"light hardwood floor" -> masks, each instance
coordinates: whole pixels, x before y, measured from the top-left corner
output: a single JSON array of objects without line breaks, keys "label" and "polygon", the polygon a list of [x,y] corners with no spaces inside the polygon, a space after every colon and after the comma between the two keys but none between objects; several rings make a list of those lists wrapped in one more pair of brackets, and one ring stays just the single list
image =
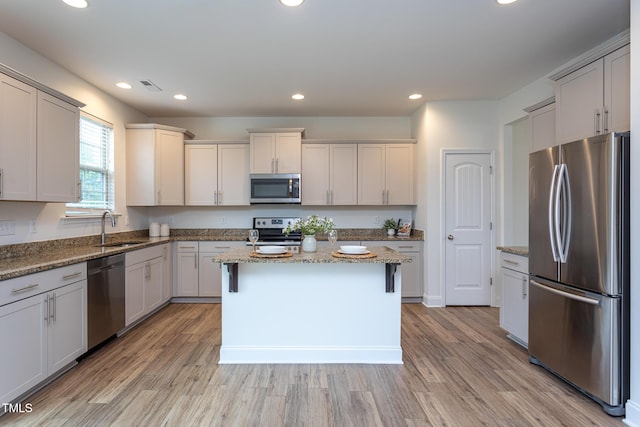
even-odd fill
[{"label": "light hardwood floor", "polygon": [[[530,364],[525,350],[507,339],[498,325],[498,309],[482,307],[427,308],[418,304],[404,304],[402,311],[402,341],[404,365],[217,365],[220,342],[221,306],[216,304],[172,304],[138,327],[82,361],[79,365],[27,400],[34,407],[30,414],[10,414],[0,417],[0,425],[97,426],[208,426],[518,426],[623,426],[621,419],[607,416],[598,406],[540,368]],[[247,321],[260,322],[247,313]]]}]

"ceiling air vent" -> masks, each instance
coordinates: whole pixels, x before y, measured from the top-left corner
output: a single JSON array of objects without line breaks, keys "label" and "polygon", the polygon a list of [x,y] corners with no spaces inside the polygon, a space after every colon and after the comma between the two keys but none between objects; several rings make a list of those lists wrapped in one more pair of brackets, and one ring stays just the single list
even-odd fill
[{"label": "ceiling air vent", "polygon": [[156,85],[156,84],[149,80],[141,80],[140,82],[144,87],[150,91],[157,92],[162,91],[162,89]]}]

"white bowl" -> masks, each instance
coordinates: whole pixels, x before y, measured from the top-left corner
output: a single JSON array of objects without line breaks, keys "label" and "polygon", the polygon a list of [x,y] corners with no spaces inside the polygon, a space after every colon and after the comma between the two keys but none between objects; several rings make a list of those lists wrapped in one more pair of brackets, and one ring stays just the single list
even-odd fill
[{"label": "white bowl", "polygon": [[348,254],[362,254],[367,252],[367,247],[365,246],[351,245],[344,245],[340,247],[340,251],[343,253]]},{"label": "white bowl", "polygon": [[286,252],[286,248],[282,246],[260,246],[257,251],[260,253],[267,254],[281,254],[285,252]]}]

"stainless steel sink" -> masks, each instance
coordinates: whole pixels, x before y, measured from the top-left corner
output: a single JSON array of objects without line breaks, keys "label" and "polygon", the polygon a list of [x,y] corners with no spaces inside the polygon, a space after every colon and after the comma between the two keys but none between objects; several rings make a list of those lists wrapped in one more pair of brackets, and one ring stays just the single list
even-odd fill
[{"label": "stainless steel sink", "polygon": [[103,245],[97,245],[95,246],[102,247],[127,247],[140,244],[146,243],[149,241],[127,241],[125,242],[120,242],[106,243]]}]

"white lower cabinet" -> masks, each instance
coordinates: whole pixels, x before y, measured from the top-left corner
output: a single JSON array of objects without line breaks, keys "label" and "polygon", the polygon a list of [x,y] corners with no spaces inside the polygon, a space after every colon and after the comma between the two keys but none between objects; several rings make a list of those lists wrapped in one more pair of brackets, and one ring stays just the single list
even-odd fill
[{"label": "white lower cabinet", "polygon": [[165,296],[166,292],[164,283],[166,274],[165,259],[167,251],[166,244],[125,253],[125,260],[126,269],[125,278],[125,325],[128,326],[158,308],[166,301]]},{"label": "white lower cabinet", "polygon": [[174,283],[174,297],[221,297],[221,264],[213,262],[213,257],[236,247],[246,247],[245,241],[208,241],[198,242],[186,241],[184,242],[176,242],[176,275]]},{"label": "white lower cabinet", "polygon": [[501,270],[500,274],[501,282],[501,291],[502,293],[500,315],[500,326],[509,332],[508,337],[522,345],[527,347],[528,343],[528,296],[529,292],[528,277],[528,257],[501,252]]},{"label": "white lower cabinet", "polygon": [[0,352],[0,365],[4,369],[0,383],[0,402],[10,402],[72,363],[87,350],[87,298],[86,263],[79,264],[0,282],[0,342],[5,344]]}]

